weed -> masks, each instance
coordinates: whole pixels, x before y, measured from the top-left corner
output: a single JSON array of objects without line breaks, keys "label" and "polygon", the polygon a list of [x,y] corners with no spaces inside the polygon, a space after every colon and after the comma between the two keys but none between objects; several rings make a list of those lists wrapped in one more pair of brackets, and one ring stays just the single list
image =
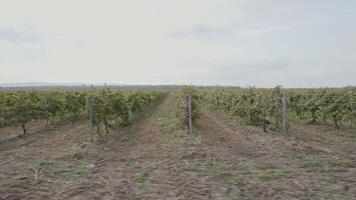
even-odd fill
[{"label": "weed", "polygon": [[325,158],[321,157],[312,157],[307,159],[307,163],[314,167],[318,167],[322,172],[326,172],[330,169],[329,168],[326,162]]},{"label": "weed", "polygon": [[40,161],[37,165],[37,168],[41,170],[46,169],[50,169],[51,167],[51,165],[52,167],[54,163],[46,160],[44,160]]},{"label": "weed", "polygon": [[239,170],[243,172],[243,174],[247,175],[248,174],[252,174],[252,173],[249,168],[249,166],[245,165],[241,165],[243,166],[240,166]]},{"label": "weed", "polygon": [[60,176],[77,176],[82,177],[87,176],[88,172],[86,167],[80,166],[73,169],[68,167],[52,161],[42,160],[36,165],[35,165],[34,169],[38,169],[37,170],[46,172],[53,175]]},{"label": "weed", "polygon": [[228,177],[232,176],[232,172],[228,170],[225,170],[221,172],[220,175],[221,176]]},{"label": "weed", "polygon": [[330,163],[330,164],[334,166],[346,168],[350,168],[355,166],[355,164],[351,161],[353,160],[336,160]]},{"label": "weed", "polygon": [[212,167],[216,166],[217,164],[217,162],[213,160],[209,160],[207,163],[207,166],[211,168]]},{"label": "weed", "polygon": [[24,182],[24,180],[16,179],[14,179],[4,184],[4,186],[11,187],[19,187],[23,186]]},{"label": "weed", "polygon": [[226,182],[231,185],[240,186],[238,187],[243,187],[247,185],[243,179],[237,178],[231,178],[233,179],[228,179]]},{"label": "weed", "polygon": [[268,181],[278,179],[283,175],[283,173],[275,171],[269,171],[265,173],[258,176],[256,177],[259,179],[264,181]]},{"label": "weed", "polygon": [[179,129],[180,129],[178,124],[179,124],[178,120],[175,118],[171,116],[169,117],[162,117],[158,119],[157,123],[160,129],[160,132],[166,134],[171,134],[175,136],[178,136],[180,132]]},{"label": "weed", "polygon": [[79,167],[73,171],[73,173],[75,176],[82,177],[86,177],[88,175],[88,171],[87,168],[86,168],[82,166],[80,167]]},{"label": "weed", "polygon": [[135,182],[142,183],[146,182],[146,181],[149,176],[149,173],[146,171],[141,172],[138,176],[136,176],[135,180],[137,181]]}]

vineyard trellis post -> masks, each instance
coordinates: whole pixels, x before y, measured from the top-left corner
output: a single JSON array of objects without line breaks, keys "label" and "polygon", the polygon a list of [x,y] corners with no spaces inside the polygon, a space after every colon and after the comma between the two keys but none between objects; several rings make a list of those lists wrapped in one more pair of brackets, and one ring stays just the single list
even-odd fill
[{"label": "vineyard trellis post", "polygon": [[187,104],[188,114],[188,134],[191,135],[192,135],[192,94],[188,94],[187,101],[188,101],[187,103],[188,105]]},{"label": "vineyard trellis post", "polygon": [[94,141],[94,137],[93,122],[93,110],[92,99],[90,96],[88,102],[89,116],[89,120],[90,136],[90,141],[92,142]]},{"label": "vineyard trellis post", "polygon": [[288,98],[286,93],[284,90],[283,95],[283,102],[282,113],[283,113],[282,115],[283,119],[282,124],[283,122],[283,134],[285,139],[287,139],[288,133]]},{"label": "vineyard trellis post", "polygon": [[222,93],[221,96],[221,100],[220,105],[223,109],[224,105],[224,97]]}]

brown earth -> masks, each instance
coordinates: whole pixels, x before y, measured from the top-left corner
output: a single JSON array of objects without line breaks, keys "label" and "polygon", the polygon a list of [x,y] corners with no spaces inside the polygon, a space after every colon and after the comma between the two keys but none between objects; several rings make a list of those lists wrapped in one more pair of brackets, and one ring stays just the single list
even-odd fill
[{"label": "brown earth", "polygon": [[112,131],[105,138],[105,142],[95,144],[88,142],[88,129],[85,121],[73,124],[68,124],[56,129],[37,132],[26,137],[0,141],[0,199],[356,199],[356,150],[355,129],[349,129],[336,132],[329,127],[298,125],[291,126],[291,137],[285,142],[277,132],[264,133],[260,128],[244,126],[223,114],[205,107],[202,115],[195,125],[192,138],[186,135],[186,131],[177,129],[171,115],[174,97],[170,94],[162,103],[144,113],[130,128]]}]

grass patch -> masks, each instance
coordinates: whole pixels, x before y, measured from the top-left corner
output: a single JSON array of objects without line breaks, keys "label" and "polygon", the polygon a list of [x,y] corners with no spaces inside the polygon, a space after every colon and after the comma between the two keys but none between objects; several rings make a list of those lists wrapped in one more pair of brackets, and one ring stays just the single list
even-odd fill
[{"label": "grass patch", "polygon": [[256,177],[259,179],[265,181],[269,181],[279,179],[283,174],[283,173],[275,171],[269,171],[267,172],[262,174]]},{"label": "grass patch", "polygon": [[226,182],[231,185],[233,185],[241,187],[245,187],[247,185],[246,183],[243,179],[239,178],[231,178],[233,179],[228,179]]},{"label": "grass patch", "polygon": [[252,174],[251,170],[250,170],[249,166],[245,165],[243,165],[239,167],[239,169],[242,173],[246,175],[251,174]]},{"label": "grass patch", "polygon": [[70,167],[51,161],[45,160],[43,160],[39,162],[33,167],[39,171],[43,172],[47,172],[49,174],[56,176],[71,176],[84,177],[88,175],[88,170],[87,168],[83,166],[75,167]]},{"label": "grass patch", "polygon": [[209,175],[212,176],[225,177],[229,177],[233,175],[229,167],[226,166],[222,164],[219,164],[217,161],[213,160],[209,160],[206,164],[206,169]]},{"label": "grass patch", "polygon": [[180,136],[182,131],[181,132],[181,128],[179,126],[179,121],[177,118],[170,116],[168,117],[160,117],[157,122],[158,125],[161,133],[166,134],[167,134],[175,136]]},{"label": "grass patch", "polygon": [[23,180],[18,179],[14,179],[4,184],[4,186],[9,187],[22,187],[24,185],[25,181]]},{"label": "grass patch", "polygon": [[214,160],[210,160],[206,163],[207,167],[211,168],[216,166],[217,164],[218,163]]},{"label": "grass patch", "polygon": [[225,177],[229,177],[233,175],[231,171],[229,170],[225,170],[221,172],[220,175],[221,176]]},{"label": "grass patch", "polygon": [[330,165],[337,167],[350,168],[354,167],[355,165],[352,160],[335,160],[331,162],[330,161]]},{"label": "grass patch", "polygon": [[73,171],[73,175],[79,177],[84,177],[88,176],[88,169],[85,167],[81,166],[77,168]]},{"label": "grass patch", "polygon": [[208,175],[212,176],[216,176],[220,175],[221,170],[219,170],[219,168],[218,163],[214,160],[210,160],[206,162],[204,167],[207,174]]},{"label": "grass patch", "polygon": [[143,171],[137,176],[136,176],[135,180],[137,181],[135,182],[142,183],[146,182],[148,177],[149,177],[149,172],[145,171]]},{"label": "grass patch", "polygon": [[307,159],[307,164],[311,165],[312,167],[316,167],[320,169],[320,171],[325,172],[327,172],[329,170],[329,166],[328,166],[326,158],[322,157],[311,157]]}]

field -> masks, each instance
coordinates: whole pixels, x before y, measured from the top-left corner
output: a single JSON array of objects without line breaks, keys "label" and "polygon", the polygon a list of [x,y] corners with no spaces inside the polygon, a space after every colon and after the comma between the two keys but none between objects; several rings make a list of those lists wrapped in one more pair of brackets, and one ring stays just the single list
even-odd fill
[{"label": "field", "polygon": [[[356,199],[356,156],[355,89],[326,89],[313,91],[297,90],[287,90],[290,108],[288,138],[283,139],[281,123],[281,99],[283,92],[278,88],[267,90],[260,89],[204,88],[184,87],[181,91],[163,92],[147,90],[128,90],[102,89],[94,92],[82,91],[77,93],[69,90],[52,92],[29,91],[25,94],[13,92],[19,101],[4,100],[9,98],[9,91],[3,92],[0,103],[2,123],[0,130],[0,199],[8,200],[23,199],[289,199]],[[189,92],[193,97],[193,132],[191,136],[187,135],[186,120],[186,96]],[[94,110],[91,130],[88,121],[88,106],[92,106]],[[76,110],[70,106],[73,101],[77,102]]]}]

